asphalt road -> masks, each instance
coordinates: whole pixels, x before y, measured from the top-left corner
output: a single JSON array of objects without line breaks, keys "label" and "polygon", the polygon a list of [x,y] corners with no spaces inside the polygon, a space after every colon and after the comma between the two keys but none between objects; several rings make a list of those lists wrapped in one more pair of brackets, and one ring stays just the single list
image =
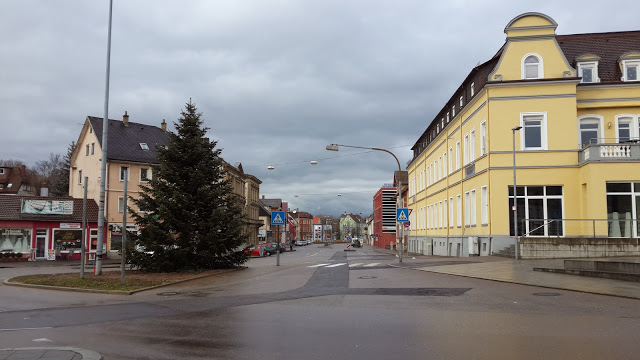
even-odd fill
[{"label": "asphalt road", "polygon": [[[346,253],[342,244],[328,248],[310,245],[282,255],[280,268],[274,256],[249,260],[248,269],[128,296],[101,295],[0,286],[0,347],[73,346],[97,351],[107,359],[532,359],[636,359],[640,357],[640,301],[466,278],[393,267],[397,260],[396,256],[380,254],[367,247]],[[28,270],[0,269],[0,280]],[[447,263],[448,257],[429,261]],[[43,271],[70,271],[62,267]]]}]

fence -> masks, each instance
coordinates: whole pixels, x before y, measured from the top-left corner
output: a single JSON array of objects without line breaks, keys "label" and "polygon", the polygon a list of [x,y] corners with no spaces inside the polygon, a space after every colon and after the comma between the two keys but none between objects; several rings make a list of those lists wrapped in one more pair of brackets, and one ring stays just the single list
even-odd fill
[{"label": "fence", "polygon": [[640,231],[640,223],[638,219],[625,218],[623,219],[522,219],[518,229],[519,236],[524,237],[582,237],[605,238],[637,238]]}]

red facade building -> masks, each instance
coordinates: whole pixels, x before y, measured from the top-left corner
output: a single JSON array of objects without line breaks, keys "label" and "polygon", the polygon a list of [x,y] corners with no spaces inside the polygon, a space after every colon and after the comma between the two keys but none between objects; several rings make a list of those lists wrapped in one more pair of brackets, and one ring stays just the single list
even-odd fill
[{"label": "red facade building", "polygon": [[397,189],[391,184],[385,184],[374,196],[373,200],[374,214],[373,212],[374,230],[374,234],[372,234],[372,245],[382,248],[390,248],[396,244],[396,209]]}]

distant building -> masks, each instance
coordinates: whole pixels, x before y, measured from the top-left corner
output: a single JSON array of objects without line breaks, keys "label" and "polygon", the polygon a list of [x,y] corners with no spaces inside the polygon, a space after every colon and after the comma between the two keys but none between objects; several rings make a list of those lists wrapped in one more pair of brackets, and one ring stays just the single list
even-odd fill
[{"label": "distant building", "polygon": [[241,162],[234,165],[224,162],[224,168],[225,174],[230,180],[233,193],[238,201],[239,205],[242,207],[245,218],[243,231],[247,236],[247,244],[256,244],[259,239],[259,228],[264,224],[260,219],[260,197],[259,193],[261,181],[256,177],[252,175],[244,173]]},{"label": "distant building", "polygon": [[397,189],[391,184],[384,184],[381,188],[374,196],[373,200],[374,210],[373,216],[374,228],[374,232],[372,236],[373,245],[382,248],[392,248],[397,241],[396,236],[396,209]]},{"label": "distant building", "polygon": [[35,190],[28,181],[28,176],[25,164],[18,166],[0,166],[0,195],[17,195],[21,196],[30,195],[36,195]]}]

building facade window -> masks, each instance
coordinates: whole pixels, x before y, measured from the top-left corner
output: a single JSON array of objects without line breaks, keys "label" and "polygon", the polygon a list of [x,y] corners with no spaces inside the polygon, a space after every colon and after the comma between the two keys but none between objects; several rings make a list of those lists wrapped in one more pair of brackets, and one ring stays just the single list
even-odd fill
[{"label": "building facade window", "polygon": [[638,237],[640,233],[640,182],[634,182],[618,183],[608,182],[606,185],[607,207],[608,231],[608,237]]},{"label": "building facade window", "polygon": [[452,228],[453,228],[454,224],[454,206],[453,197],[450,197],[449,200],[449,227]]},{"label": "building facade window", "polygon": [[488,225],[488,190],[487,186],[482,186],[481,189],[481,224],[484,225]]},{"label": "building facade window", "polygon": [[536,79],[543,78],[543,65],[542,58],[537,54],[528,54],[523,57],[522,62],[522,79]]},{"label": "building facade window", "polygon": [[623,70],[623,76],[622,81],[639,81],[638,72],[640,69],[640,60],[624,60],[622,68]]},{"label": "building facade window", "polygon": [[125,166],[120,166],[120,181],[124,181],[125,175],[126,172],[128,182],[130,179],[129,171],[129,167]]},{"label": "building facade window", "polygon": [[140,182],[148,182],[151,178],[151,172],[149,168],[140,168]]},{"label": "building facade window", "polygon": [[455,105],[452,105],[451,110],[451,114],[452,118],[455,118]]},{"label": "building facade window", "polygon": [[464,150],[463,159],[463,165],[467,165],[469,161],[469,135],[467,134],[465,134],[464,139],[464,147],[463,152]]},{"label": "building facade window", "polygon": [[481,130],[481,135],[480,152],[480,156],[483,156],[487,154],[487,133],[486,120],[482,122],[481,122],[480,126]]},{"label": "building facade window", "polygon": [[[563,190],[562,186],[517,186],[518,232],[519,236],[527,235],[528,236],[564,236],[563,209]],[[509,186],[509,214],[512,214],[511,210],[513,206],[513,186]],[[509,216],[510,231],[510,235],[514,236],[513,216]]]},{"label": "building facade window", "polygon": [[469,206],[471,209],[471,226],[476,226],[476,189],[474,189],[469,192],[469,196],[471,199],[471,205]]},{"label": "building facade window", "polygon": [[443,171],[442,163],[443,165],[442,157],[439,157],[437,161],[438,161],[438,181],[442,179],[444,177],[443,175]]},{"label": "building facade window", "polygon": [[442,211],[443,219],[443,228],[445,228],[445,230],[448,226],[448,219],[447,215],[448,209],[447,202],[446,198],[443,203]]},{"label": "building facade window", "polygon": [[464,213],[464,222],[465,226],[469,226],[470,224],[470,196],[469,192],[465,192],[464,203],[465,212]]},{"label": "building facade window", "polygon": [[78,173],[78,184],[80,184],[81,186],[82,182],[82,170],[79,170]]},{"label": "building facade window", "polygon": [[90,145],[88,144],[86,144],[85,149],[85,155],[88,156],[90,152]]},{"label": "building facade window", "polygon": [[[122,197],[118,197],[118,211],[119,213],[123,213],[124,211],[124,198]],[[126,206],[128,207],[128,200],[127,198],[127,202]]]},{"label": "building facade window", "polygon": [[461,200],[461,196],[459,193],[456,198],[456,202],[457,220],[457,227],[461,227],[462,223],[462,212],[461,205],[462,207]]},{"label": "building facade window", "polygon": [[447,175],[447,152],[445,151],[442,156],[442,163],[443,169],[442,174],[444,179]]},{"label": "building facade window", "polygon": [[600,141],[598,140],[603,138],[602,133],[603,121],[603,117],[598,115],[585,115],[578,118],[579,133],[580,147],[582,148],[590,144],[594,144]]},{"label": "building facade window", "polygon": [[522,130],[520,131],[521,139],[521,150],[547,150],[547,136],[546,113],[521,113],[521,122]]},{"label": "building facade window", "polygon": [[456,170],[459,170],[460,168],[460,141],[456,142],[456,151],[455,155],[456,165]]},{"label": "building facade window", "polygon": [[469,143],[469,160],[470,162],[475,160],[476,156],[475,155],[475,129],[472,129],[470,132]]},{"label": "building facade window", "polygon": [[630,115],[624,114],[622,115],[617,115],[615,119],[616,125],[616,138],[617,142],[621,143],[640,140],[640,116],[636,115]]},{"label": "building facade window", "polygon": [[598,62],[578,62],[578,76],[582,78],[581,83],[596,83],[600,81],[598,75]]},{"label": "building facade window", "polygon": [[475,94],[475,84],[473,81],[470,86],[470,94],[472,98]]},{"label": "building facade window", "polygon": [[92,143],[91,146],[91,155],[94,155],[95,151],[95,143]]},{"label": "building facade window", "polygon": [[459,106],[461,110],[463,106],[463,96],[460,96],[459,101]]}]

